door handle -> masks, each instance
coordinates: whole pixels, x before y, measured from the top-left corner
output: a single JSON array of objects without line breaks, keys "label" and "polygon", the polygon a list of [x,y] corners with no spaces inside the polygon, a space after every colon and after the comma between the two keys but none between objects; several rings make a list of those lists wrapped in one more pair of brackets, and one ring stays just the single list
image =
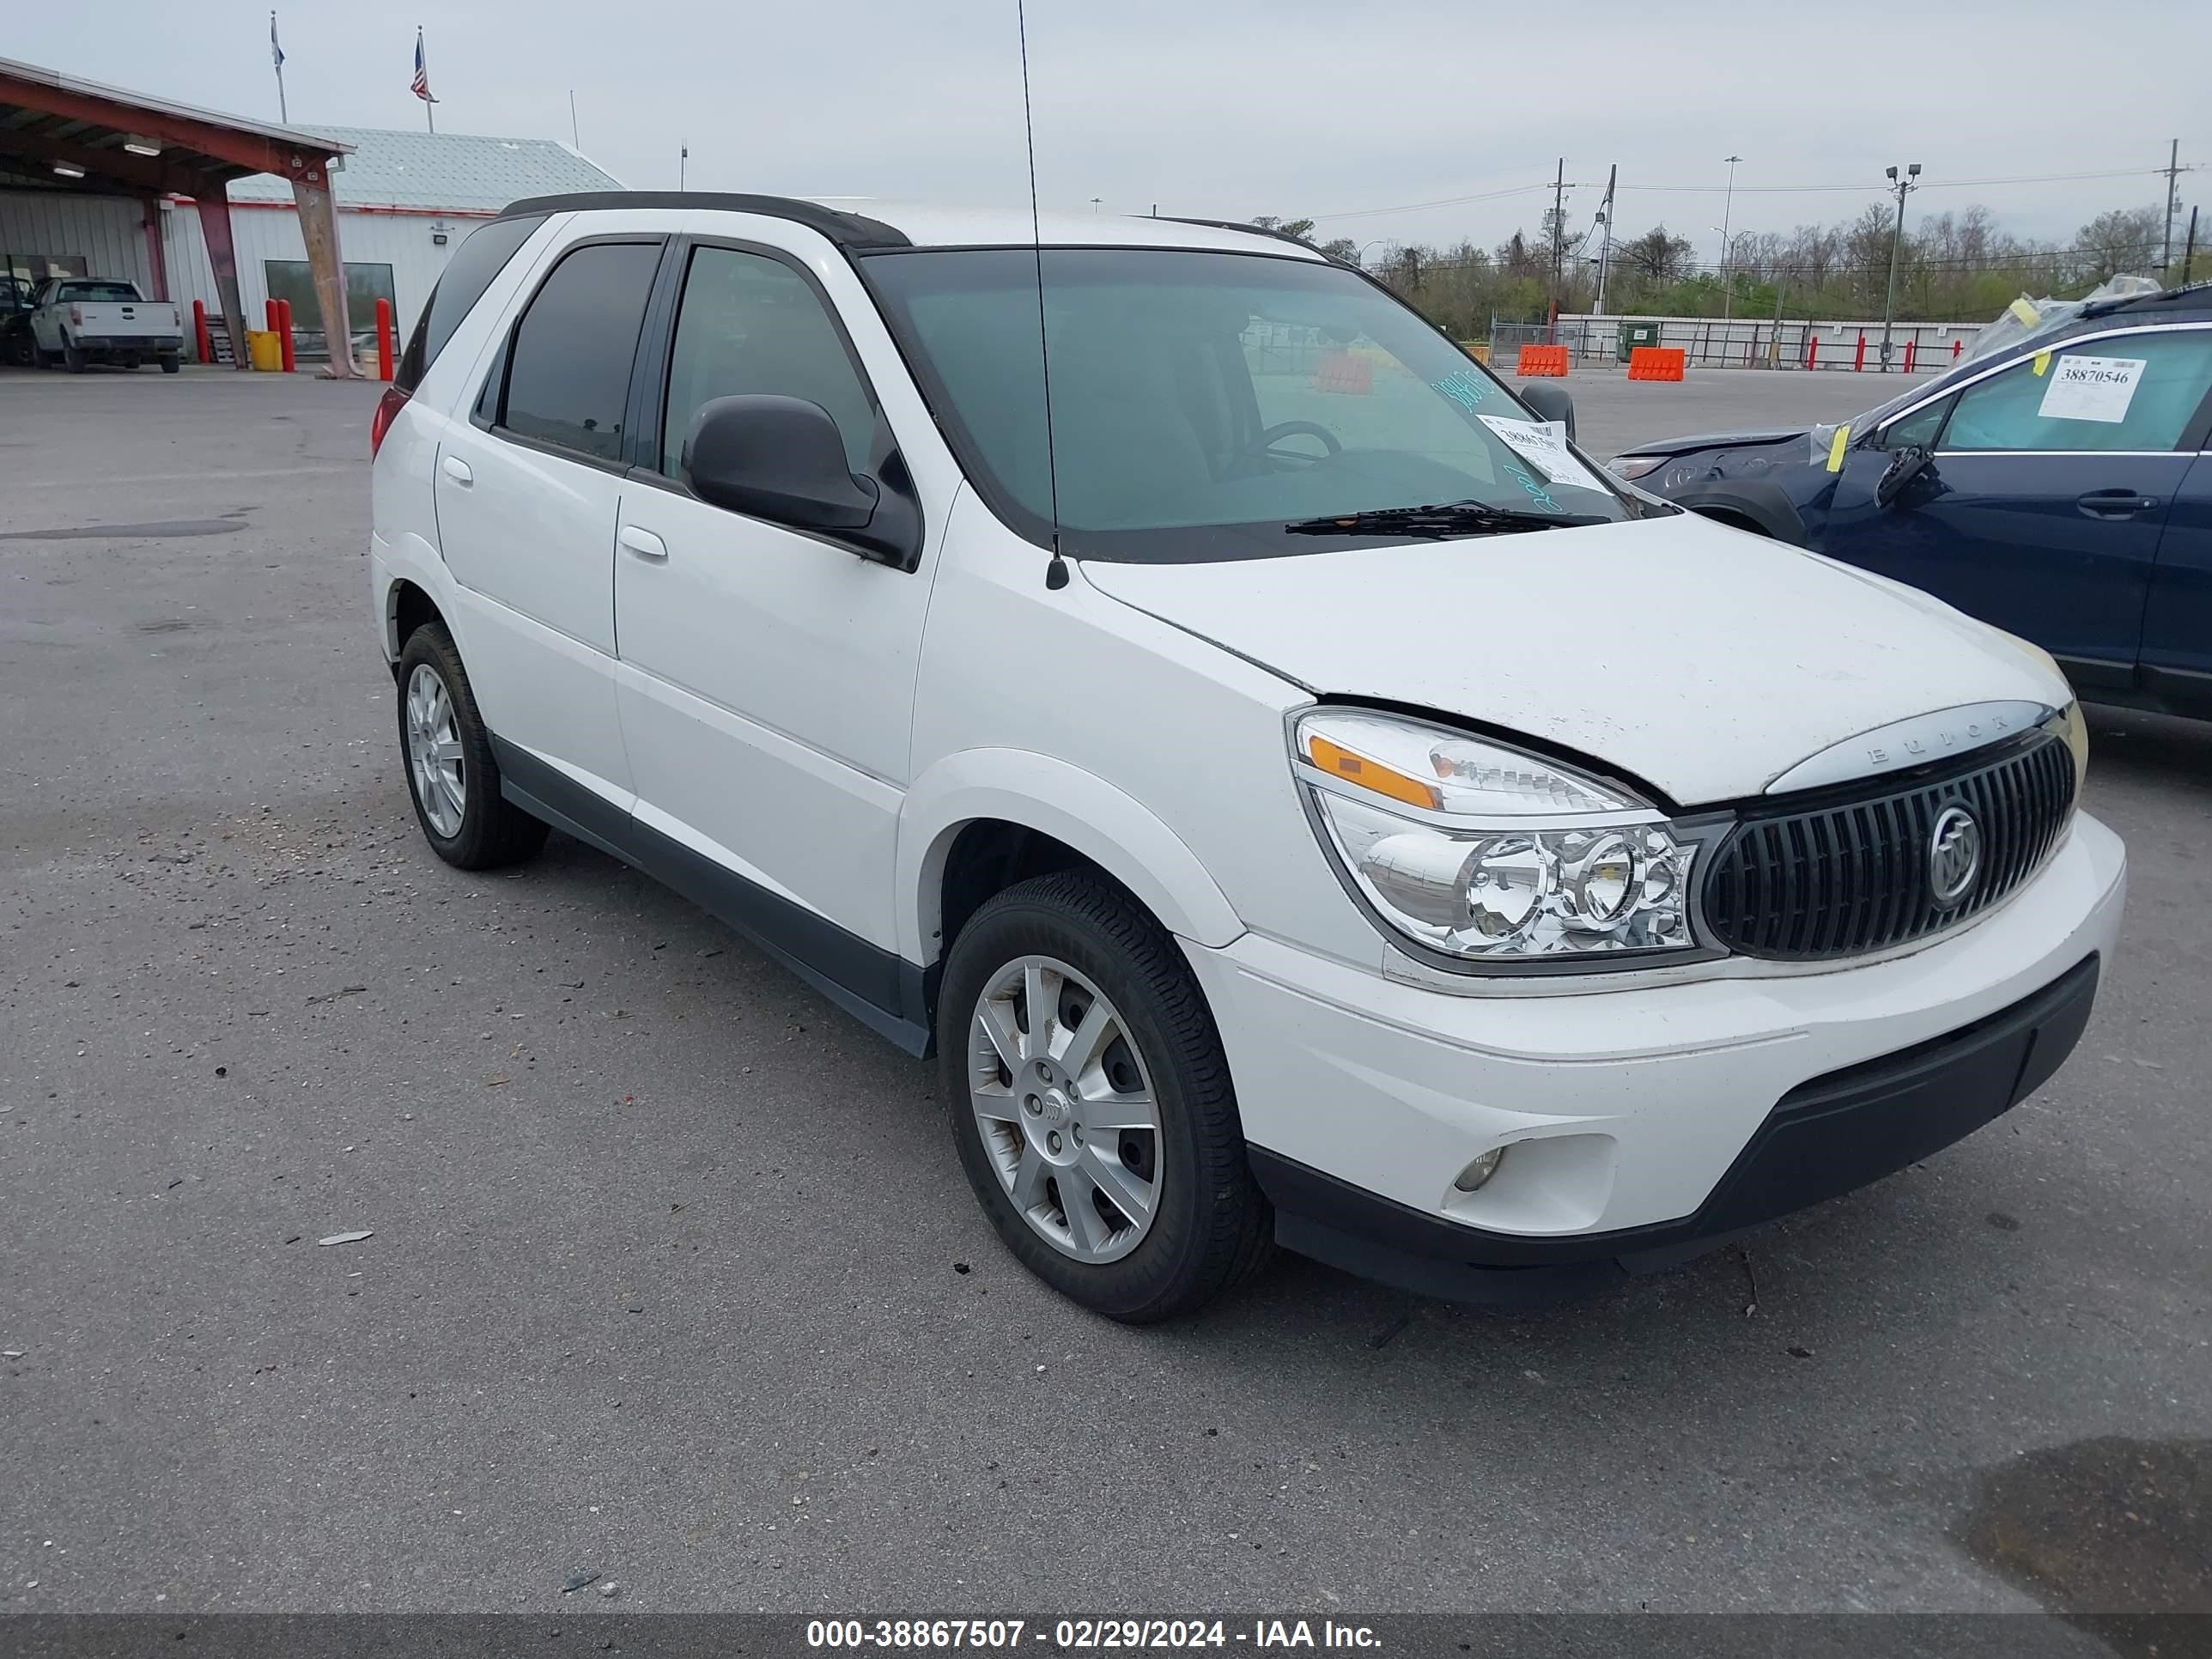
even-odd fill
[{"label": "door handle", "polygon": [[2124,488],[2088,492],[2077,498],[2077,507],[2085,515],[2100,518],[2124,518],[2157,509],[2160,504],[2159,498],[2142,495]]},{"label": "door handle", "polygon": [[624,526],[618,533],[618,544],[625,550],[642,558],[658,562],[666,561],[669,551],[663,539],[655,533],[635,526]]},{"label": "door handle", "polygon": [[473,479],[472,471],[466,463],[456,456],[447,455],[441,459],[441,470],[450,479],[461,485],[471,485]]}]

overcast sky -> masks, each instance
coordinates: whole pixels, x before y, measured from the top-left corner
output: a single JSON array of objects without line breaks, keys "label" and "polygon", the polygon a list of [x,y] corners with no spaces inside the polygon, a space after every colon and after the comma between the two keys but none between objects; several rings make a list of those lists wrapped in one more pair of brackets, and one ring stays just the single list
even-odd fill
[{"label": "overcast sky", "polygon": [[[2197,0],[1928,0],[1911,8],[1620,3],[1504,8],[1419,0],[1030,0],[1029,22],[1041,191],[1048,207],[1224,217],[1318,216],[1324,237],[1489,243],[1538,222],[1557,158],[1565,156],[1571,223],[1588,226],[1610,163],[1621,167],[1621,233],[1662,221],[1715,256],[1729,154],[1741,154],[1731,222],[1757,231],[1843,217],[1877,198],[1885,165],[1919,160],[1927,170],[1911,215],[1984,202],[2021,234],[2063,237],[2099,210],[2162,201],[2168,140],[2179,137],[2184,163],[2212,164],[2212,6]],[[471,0],[406,11],[294,0],[279,7],[292,124],[419,126],[424,110],[409,92],[415,22],[425,23],[441,129],[568,139],[573,88],[582,151],[632,187],[672,187],[684,143],[693,187],[1012,205],[1025,198],[1014,0],[802,0],[742,5],[694,0]],[[97,6],[13,6],[3,53],[92,79],[266,119],[276,117],[265,0],[100,0]],[[2183,176],[2182,199],[2212,201],[2212,172]],[[2121,171],[2130,174],[2021,184],[1961,182]]]}]

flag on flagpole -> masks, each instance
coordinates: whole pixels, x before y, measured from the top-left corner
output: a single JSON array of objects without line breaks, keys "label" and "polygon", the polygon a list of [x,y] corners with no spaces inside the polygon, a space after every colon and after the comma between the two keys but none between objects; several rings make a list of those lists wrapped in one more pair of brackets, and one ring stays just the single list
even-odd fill
[{"label": "flag on flagpole", "polygon": [[276,16],[273,9],[270,14],[270,40],[273,63],[276,69],[281,71],[285,61],[285,55],[279,43]]},{"label": "flag on flagpole", "polygon": [[418,27],[418,35],[415,55],[411,90],[417,98],[428,103],[436,102],[431,92],[428,78],[426,57],[422,28]]}]

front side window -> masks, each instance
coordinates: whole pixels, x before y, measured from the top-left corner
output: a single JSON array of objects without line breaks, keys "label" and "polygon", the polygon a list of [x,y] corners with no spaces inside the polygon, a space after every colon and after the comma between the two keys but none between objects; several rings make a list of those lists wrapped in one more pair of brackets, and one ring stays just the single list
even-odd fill
[{"label": "front side window", "polygon": [[[1385,532],[1366,523],[1331,533],[1316,522],[1413,507],[1469,503],[1534,521],[1621,520],[1637,513],[1583,459],[1555,446],[1510,392],[1407,307],[1351,270],[1321,262],[1255,254],[1148,249],[1046,249],[1042,256],[1047,347],[1038,341],[1038,254],[1029,248],[886,252],[864,259],[863,272],[885,305],[969,470],[1009,522],[1038,540],[1056,523],[1070,550],[1101,558],[1174,561],[1311,552]],[[1043,358],[1049,356],[1051,454],[1047,455]]]},{"label": "front side window", "polygon": [[817,292],[799,273],[771,257],[712,246],[696,248],[686,276],[670,364],[660,469],[668,477],[679,478],[683,441],[700,406],[726,396],[769,394],[805,399],[824,409],[836,423],[852,471],[866,470],[877,421],[873,399]]},{"label": "front side window", "polygon": [[1942,450],[1967,452],[2162,451],[2173,449],[2212,386],[2212,330],[2171,330],[2057,345],[1961,391],[1940,441]]},{"label": "front side window", "polygon": [[622,459],[624,416],[641,324],[662,249],[659,242],[586,244],[566,254],[535,294],[513,337],[499,425],[517,435],[550,443],[608,463]]}]

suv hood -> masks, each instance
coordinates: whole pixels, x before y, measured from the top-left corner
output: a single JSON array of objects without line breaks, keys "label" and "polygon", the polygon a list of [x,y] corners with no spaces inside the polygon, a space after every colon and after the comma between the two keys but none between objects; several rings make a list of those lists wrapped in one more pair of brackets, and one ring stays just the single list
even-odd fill
[{"label": "suv hood", "polygon": [[1221,562],[1146,564],[1083,562],[1082,576],[1109,596],[1254,661],[1320,696],[1360,696],[1451,714],[1593,757],[1628,771],[1686,807],[1756,794],[1798,763],[1844,739],[1914,715],[2001,698],[2064,707],[2072,693],[2045,654],[1905,586],[1687,514],[1612,525]]}]

